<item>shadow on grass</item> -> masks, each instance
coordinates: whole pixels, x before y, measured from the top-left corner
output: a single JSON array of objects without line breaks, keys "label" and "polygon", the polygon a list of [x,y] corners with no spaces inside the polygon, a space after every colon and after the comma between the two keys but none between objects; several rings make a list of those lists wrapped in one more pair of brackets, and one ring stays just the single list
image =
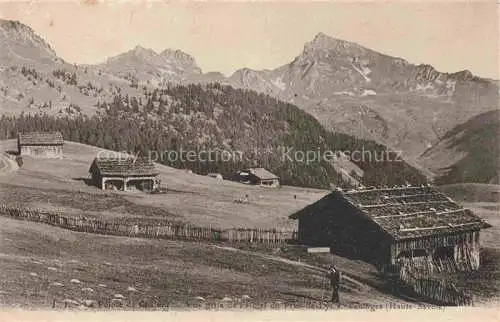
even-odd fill
[{"label": "shadow on grass", "polygon": [[475,296],[484,299],[494,298],[500,294],[500,250],[492,248],[482,248],[480,252],[480,265],[479,270],[467,272],[460,272],[453,274],[452,279],[457,286],[468,290]]},{"label": "shadow on grass", "polygon": [[77,178],[72,178],[73,180],[78,181],[84,182],[87,186],[96,186],[94,182],[93,183],[92,179],[85,177],[79,177]]},{"label": "shadow on grass", "polygon": [[168,188],[164,186],[161,186],[158,190],[152,191],[151,194],[184,194],[203,195],[199,193],[194,191],[180,190]]},{"label": "shadow on grass", "polygon": [[4,152],[7,154],[13,156],[19,156],[19,152],[14,150],[8,150]]},{"label": "shadow on grass", "polygon": [[307,295],[289,291],[281,291],[280,294],[290,296],[316,301],[320,302],[329,300],[328,299],[328,296],[331,296],[331,292],[327,292],[325,291],[324,297],[323,299]]}]

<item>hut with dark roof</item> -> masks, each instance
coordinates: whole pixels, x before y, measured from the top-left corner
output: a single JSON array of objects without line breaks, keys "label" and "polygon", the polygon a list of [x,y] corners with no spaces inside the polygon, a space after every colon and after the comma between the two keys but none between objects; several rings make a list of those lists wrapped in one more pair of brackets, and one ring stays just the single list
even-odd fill
[{"label": "hut with dark roof", "polygon": [[480,229],[492,227],[467,209],[465,209],[434,187],[426,185],[417,187],[371,188],[344,191],[339,189],[332,192],[313,204],[291,215],[291,219],[298,219],[298,236],[299,242],[306,245],[325,246],[331,247],[332,251],[346,257],[357,258],[374,264],[381,269],[395,269],[407,263],[430,272],[457,271],[467,271],[479,269]]},{"label": "hut with dark roof", "polygon": [[18,133],[18,154],[21,156],[29,156],[37,158],[63,158],[63,146],[64,142],[62,134],[59,132],[32,132],[30,133]]},{"label": "hut with dark roof", "polygon": [[280,182],[279,177],[270,172],[264,168],[251,168],[243,171],[239,171],[236,175],[233,176],[233,180],[236,181],[249,184],[258,185],[266,187],[280,187]]},{"label": "hut with dark roof", "polygon": [[106,189],[127,191],[136,189],[146,191],[152,191],[156,189],[159,181],[157,180],[158,173],[152,160],[144,158],[126,157],[118,157],[114,158],[95,158],[89,169],[89,172],[92,178],[92,182],[97,186],[104,190]]}]

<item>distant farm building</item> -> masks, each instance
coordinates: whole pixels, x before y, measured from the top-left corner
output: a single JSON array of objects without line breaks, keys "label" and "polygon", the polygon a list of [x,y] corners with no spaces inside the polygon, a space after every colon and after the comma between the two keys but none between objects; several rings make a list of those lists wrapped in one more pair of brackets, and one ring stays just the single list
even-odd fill
[{"label": "distant farm building", "polygon": [[372,188],[344,191],[338,189],[289,217],[298,220],[298,234],[299,242],[306,245],[323,246],[331,247],[332,251],[344,256],[353,257],[373,263],[381,269],[392,269],[407,264],[432,272],[477,270],[480,264],[479,256],[480,244],[479,238],[480,230],[491,226],[483,221],[469,210],[463,208],[432,186],[420,186],[422,187]]},{"label": "distant farm building", "polygon": [[232,179],[239,182],[243,183],[263,186],[268,187],[280,187],[280,181],[279,177],[275,175],[263,168],[251,168],[247,170],[240,171],[234,175]]},{"label": "distant farm building", "polygon": [[59,132],[33,132],[29,133],[18,133],[18,154],[21,156],[29,156],[37,158],[63,158],[63,146],[64,142],[62,134]]},{"label": "distant farm building", "polygon": [[130,157],[124,157],[120,158],[95,158],[89,170],[94,184],[104,190],[108,189],[125,191],[132,190],[153,191],[157,189],[159,184],[158,175],[153,162],[148,159],[142,159]]}]

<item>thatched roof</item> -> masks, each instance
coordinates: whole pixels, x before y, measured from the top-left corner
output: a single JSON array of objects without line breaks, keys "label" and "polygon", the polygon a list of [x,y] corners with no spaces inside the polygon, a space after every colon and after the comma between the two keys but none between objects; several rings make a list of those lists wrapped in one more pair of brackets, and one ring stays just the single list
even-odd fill
[{"label": "thatched roof", "polygon": [[280,178],[267,170],[263,168],[251,168],[246,171],[250,173],[261,180],[271,180],[278,179]]},{"label": "thatched roof", "polygon": [[415,238],[461,231],[474,230],[491,227],[471,211],[462,207],[434,187],[430,186],[422,186],[418,187],[376,188],[344,191],[338,190],[312,205],[290,216],[293,220],[304,215],[317,215],[320,209],[328,209],[328,213],[335,214],[335,203],[340,202],[347,202],[360,214],[371,220],[386,233],[395,239],[404,239]]},{"label": "thatched roof", "polygon": [[102,176],[154,176],[158,175],[154,164],[151,160],[143,158],[125,157],[120,158],[95,158],[89,170],[91,172],[97,171]]},{"label": "thatched roof", "polygon": [[59,132],[33,132],[29,133],[18,133],[18,139],[19,145],[62,145],[64,142],[62,134]]}]

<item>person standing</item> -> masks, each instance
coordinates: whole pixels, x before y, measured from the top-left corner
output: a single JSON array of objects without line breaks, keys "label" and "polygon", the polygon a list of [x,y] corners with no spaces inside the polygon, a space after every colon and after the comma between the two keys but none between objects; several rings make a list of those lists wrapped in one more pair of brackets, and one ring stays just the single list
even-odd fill
[{"label": "person standing", "polygon": [[339,269],[338,269],[333,265],[329,268],[328,277],[330,279],[330,283],[332,290],[332,297],[331,299],[332,303],[338,303],[340,306],[339,290],[342,277],[342,274]]}]

